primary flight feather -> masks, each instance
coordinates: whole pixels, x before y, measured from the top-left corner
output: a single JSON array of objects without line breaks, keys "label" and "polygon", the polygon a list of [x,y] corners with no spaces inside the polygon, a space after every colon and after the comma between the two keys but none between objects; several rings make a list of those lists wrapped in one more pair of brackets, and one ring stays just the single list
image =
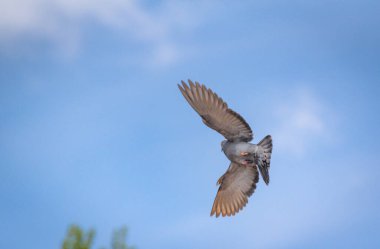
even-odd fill
[{"label": "primary flight feather", "polygon": [[242,209],[247,203],[249,198],[255,190],[259,177],[258,168],[265,183],[269,184],[269,171],[272,148],[272,139],[270,135],[267,136],[257,144],[248,143],[253,139],[253,133],[249,125],[244,118],[234,111],[215,93],[202,84],[188,80],[188,86],[184,81],[178,86],[182,94],[195,111],[200,115],[204,124],[220,133],[226,138],[221,144],[223,152],[231,162],[225,174],[220,177],[218,181],[219,187],[211,212],[211,216],[216,215],[229,216],[234,215]]}]

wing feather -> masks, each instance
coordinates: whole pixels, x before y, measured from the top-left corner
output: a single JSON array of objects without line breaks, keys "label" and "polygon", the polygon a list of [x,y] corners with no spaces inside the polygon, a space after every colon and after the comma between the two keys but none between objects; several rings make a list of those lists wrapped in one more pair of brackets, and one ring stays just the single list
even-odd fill
[{"label": "wing feather", "polygon": [[234,215],[244,208],[248,202],[248,198],[254,193],[259,177],[258,171],[256,165],[243,165],[232,163],[225,174],[221,177],[220,181],[221,183],[216,196],[214,202],[211,212],[211,216],[216,215],[216,217],[223,216],[229,216]]},{"label": "wing feather", "polygon": [[202,117],[202,121],[209,127],[220,133],[227,139],[231,141],[243,141],[248,142],[253,139],[253,133],[250,127],[243,117],[228,107],[228,105],[215,93],[204,85],[197,82],[194,83],[190,80],[188,80],[189,84],[187,85],[183,80],[181,85],[178,86],[182,94],[194,110]]}]

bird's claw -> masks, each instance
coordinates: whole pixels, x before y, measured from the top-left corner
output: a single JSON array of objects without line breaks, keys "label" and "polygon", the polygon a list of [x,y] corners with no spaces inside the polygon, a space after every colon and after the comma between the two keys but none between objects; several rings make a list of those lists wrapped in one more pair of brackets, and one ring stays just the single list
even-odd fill
[{"label": "bird's claw", "polygon": [[243,165],[249,165],[253,163],[253,160],[251,160],[247,159],[243,161]]}]

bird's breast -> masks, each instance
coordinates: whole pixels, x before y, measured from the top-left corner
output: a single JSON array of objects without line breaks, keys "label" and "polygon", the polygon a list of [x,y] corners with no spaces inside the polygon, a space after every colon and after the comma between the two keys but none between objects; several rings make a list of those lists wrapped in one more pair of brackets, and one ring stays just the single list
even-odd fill
[{"label": "bird's breast", "polygon": [[223,150],[225,154],[229,160],[237,162],[240,161],[242,153],[247,153],[247,152],[251,154],[255,152],[255,148],[251,146],[253,145],[252,144],[241,142],[234,143],[228,142],[230,143],[226,143],[223,147]]}]

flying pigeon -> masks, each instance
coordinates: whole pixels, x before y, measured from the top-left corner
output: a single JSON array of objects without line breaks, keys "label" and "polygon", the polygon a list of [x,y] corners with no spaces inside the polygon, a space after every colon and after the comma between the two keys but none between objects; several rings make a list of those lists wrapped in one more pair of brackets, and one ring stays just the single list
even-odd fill
[{"label": "flying pigeon", "polygon": [[227,139],[221,142],[222,150],[231,162],[225,174],[221,176],[217,182],[219,188],[213,204],[210,216],[229,216],[234,215],[244,208],[248,202],[248,198],[254,193],[259,177],[259,171],[265,183],[269,185],[269,171],[272,148],[272,139],[269,134],[257,144],[248,143],[253,139],[253,133],[247,122],[237,113],[228,107],[228,105],[215,93],[204,85],[197,82],[194,83],[188,79],[189,86],[183,80],[181,85],[177,84],[182,94],[191,106],[201,117],[204,124],[222,134]]}]

